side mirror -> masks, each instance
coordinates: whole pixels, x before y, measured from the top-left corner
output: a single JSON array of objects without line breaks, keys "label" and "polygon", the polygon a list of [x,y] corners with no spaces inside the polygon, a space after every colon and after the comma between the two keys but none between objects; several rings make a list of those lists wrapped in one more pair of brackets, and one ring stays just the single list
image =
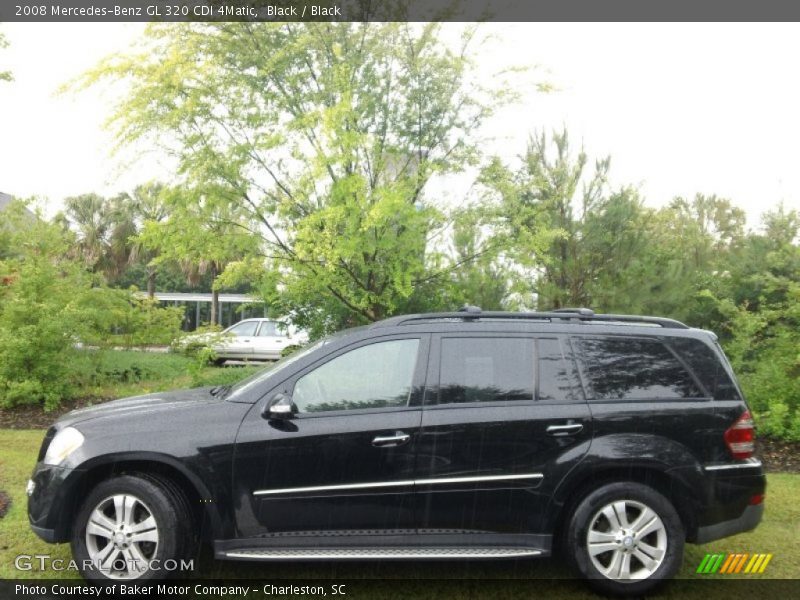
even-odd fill
[{"label": "side mirror", "polygon": [[262,413],[262,417],[269,419],[290,419],[295,416],[297,409],[289,395],[281,393],[276,393],[266,405]]}]

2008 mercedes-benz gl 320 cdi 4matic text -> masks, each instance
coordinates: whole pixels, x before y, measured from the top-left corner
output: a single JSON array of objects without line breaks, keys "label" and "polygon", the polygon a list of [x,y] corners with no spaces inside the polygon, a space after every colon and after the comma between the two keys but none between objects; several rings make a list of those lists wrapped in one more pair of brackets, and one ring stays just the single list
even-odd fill
[{"label": "2008 mercedes-benz gl 320 cdi 4matic text", "polygon": [[753,455],[753,420],[715,335],[668,319],[596,314],[587,309],[534,313],[497,313],[468,307],[459,312],[400,316],[328,337],[236,386],[152,394],[70,412],[48,430],[28,488],[30,526],[47,542],[70,542],[74,557],[86,578],[148,580],[166,575],[157,565],[195,555],[199,543],[212,543],[216,558],[256,561],[292,560],[546,557],[558,552],[597,587],[615,593],[640,593],[678,572],[685,543],[702,543],[752,529],[763,516],[765,480],[761,464]]}]

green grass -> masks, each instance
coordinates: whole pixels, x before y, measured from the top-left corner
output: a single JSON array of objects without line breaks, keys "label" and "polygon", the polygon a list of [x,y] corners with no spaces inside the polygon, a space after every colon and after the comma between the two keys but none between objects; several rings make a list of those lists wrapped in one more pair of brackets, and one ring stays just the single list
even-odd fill
[{"label": "green grass", "polygon": [[[204,577],[251,578],[263,581],[291,580],[297,584],[312,583],[314,579],[359,580],[348,585],[349,596],[363,598],[406,598],[429,597],[464,598],[505,598],[519,596],[549,598],[591,598],[595,596],[555,559],[511,562],[353,563],[301,565],[238,563],[211,560],[206,553],[199,559]],[[666,586],[659,597],[679,599],[689,595],[707,600],[725,600],[747,596],[746,587],[730,587],[746,576],[712,576],[695,574],[695,570],[706,552],[767,552],[775,555],[761,579],[784,578],[800,579],[800,502],[800,475],[772,474],[768,476],[767,508],[765,519],[755,531],[700,546],[688,545],[679,579]],[[0,430],[0,489],[8,491],[13,503],[10,511],[0,522],[0,578],[50,578],[67,575],[76,578],[76,573],[21,572],[14,570],[14,557],[20,554],[49,554],[54,557],[69,559],[69,545],[49,545],[39,540],[29,529],[26,514],[25,484],[34,464],[43,434],[42,430]],[[715,580],[706,585],[697,585],[698,580]]]}]

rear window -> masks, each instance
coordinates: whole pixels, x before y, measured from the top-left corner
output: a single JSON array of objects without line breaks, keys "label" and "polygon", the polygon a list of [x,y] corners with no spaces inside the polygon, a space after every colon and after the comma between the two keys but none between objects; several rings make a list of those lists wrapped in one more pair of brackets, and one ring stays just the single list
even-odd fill
[{"label": "rear window", "polygon": [[700,340],[689,338],[675,338],[671,340],[672,346],[683,358],[712,397],[717,400],[740,400],[741,397],[737,388],[722,362],[713,349]]},{"label": "rear window", "polygon": [[697,398],[705,396],[691,375],[665,344],[658,339],[623,337],[586,337],[577,339],[585,361],[587,380],[596,400],[643,400]]}]

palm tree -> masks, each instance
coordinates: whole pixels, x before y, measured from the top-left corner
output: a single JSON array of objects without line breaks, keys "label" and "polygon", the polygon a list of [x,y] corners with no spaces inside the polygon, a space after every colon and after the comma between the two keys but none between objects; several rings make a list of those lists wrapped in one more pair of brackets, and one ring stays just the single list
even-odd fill
[{"label": "palm tree", "polygon": [[93,193],[65,198],[65,216],[71,229],[75,232],[77,240],[77,255],[82,258],[87,268],[94,272],[105,272],[108,267],[111,243],[110,238],[114,223],[114,218],[107,200],[103,197]]},{"label": "palm tree", "polygon": [[146,264],[147,282],[147,294],[150,299],[154,298],[158,269],[155,259],[159,256],[159,250],[143,244],[138,236],[141,227],[146,223],[159,223],[165,220],[169,214],[169,209],[162,193],[164,189],[163,184],[156,182],[150,182],[136,187],[130,196],[126,195],[128,209],[133,218],[134,228],[126,239],[129,263],[140,262]]}]

